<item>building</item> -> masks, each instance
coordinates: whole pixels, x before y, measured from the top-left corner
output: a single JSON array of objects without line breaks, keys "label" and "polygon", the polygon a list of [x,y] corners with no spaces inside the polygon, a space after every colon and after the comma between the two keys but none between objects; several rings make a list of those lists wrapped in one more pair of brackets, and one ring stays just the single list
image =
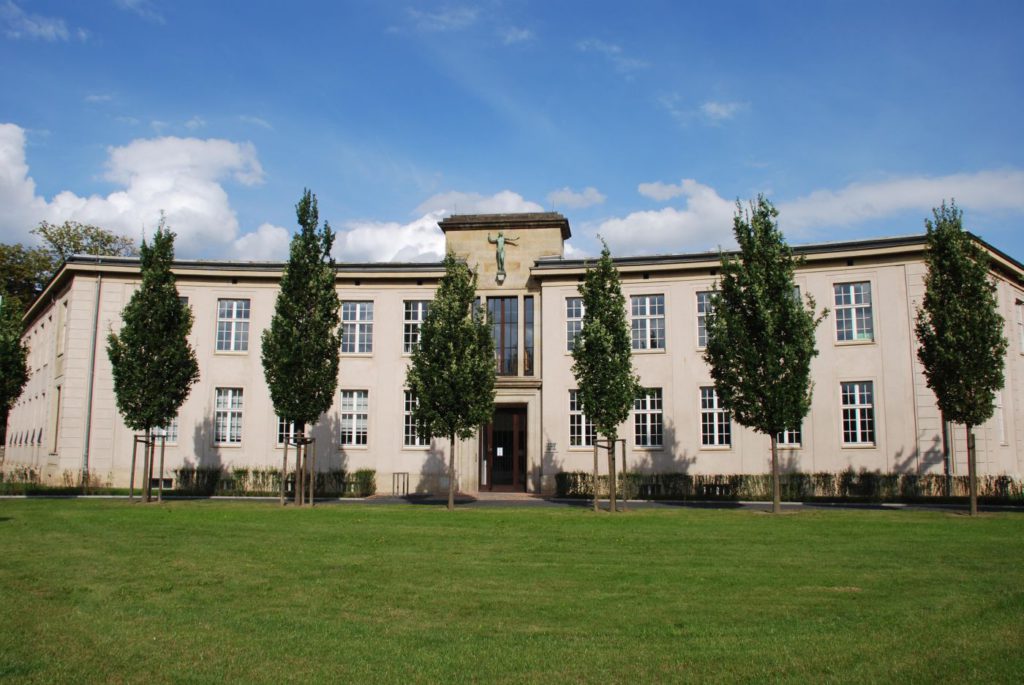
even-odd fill
[{"label": "building", "polygon": [[[798,287],[832,312],[816,333],[820,355],[813,361],[814,401],[803,425],[781,437],[785,470],[840,472],[848,468],[885,472],[942,473],[948,454],[953,473],[966,473],[964,432],[944,425],[916,357],[915,310],[923,295],[923,235],[803,246],[795,249],[807,259],[796,275]],[[479,270],[479,296],[492,316],[498,378],[494,420],[457,449],[457,483],[463,491],[502,489],[551,492],[557,472],[592,468],[591,429],[575,402],[570,350],[583,313],[577,289],[587,262],[563,257],[563,242],[571,236],[569,222],[557,212],[532,214],[452,216],[440,222],[449,248]],[[133,438],[116,410],[105,335],[120,326],[120,313],[140,279],[137,259],[77,256],[67,262],[26,314],[24,336],[30,348],[31,379],[10,415],[5,466],[32,466],[50,483],[85,469],[120,486],[128,482]],[[702,356],[703,316],[719,265],[717,253],[617,258],[631,320],[635,367],[645,388],[621,433],[627,440],[627,467],[646,471],[726,474],[767,472],[770,461],[768,438],[734,424],[718,401]],[[421,320],[443,271],[439,263],[338,264],[337,283],[344,329],[339,388],[334,405],[315,428],[320,468],[376,469],[378,490],[390,491],[395,473],[418,492],[446,490],[447,441],[424,442],[416,433],[403,380]],[[167,434],[167,466],[278,467],[287,428],[274,413],[260,363],[260,332],[270,325],[282,264],[182,260],[175,263],[178,289],[196,315],[191,337],[202,375]],[[979,474],[1020,476],[1024,439],[1024,265],[979,240],[990,256],[1010,348],[1006,361],[1006,384],[993,419],[977,430]],[[499,268],[495,241],[504,239],[504,269]]]}]

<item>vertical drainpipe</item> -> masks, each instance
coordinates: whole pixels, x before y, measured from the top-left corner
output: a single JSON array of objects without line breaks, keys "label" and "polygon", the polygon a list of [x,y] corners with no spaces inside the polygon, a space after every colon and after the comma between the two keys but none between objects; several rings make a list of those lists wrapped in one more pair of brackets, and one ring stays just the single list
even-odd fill
[{"label": "vertical drainpipe", "polygon": [[95,289],[94,318],[91,337],[87,395],[86,401],[85,430],[82,463],[82,475],[83,481],[88,477],[89,471],[92,408],[96,361],[96,354],[100,308],[100,302],[102,275],[97,273]]}]

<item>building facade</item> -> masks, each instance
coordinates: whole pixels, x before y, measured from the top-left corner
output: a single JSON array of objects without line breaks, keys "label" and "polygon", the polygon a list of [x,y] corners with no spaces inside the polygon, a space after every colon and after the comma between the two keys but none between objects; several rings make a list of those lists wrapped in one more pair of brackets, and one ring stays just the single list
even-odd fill
[{"label": "building facade", "polygon": [[[784,470],[837,473],[846,469],[914,473],[966,473],[966,439],[962,427],[944,424],[918,361],[913,327],[924,290],[924,236],[798,246],[805,260],[795,277],[798,287],[831,312],[818,329],[812,409],[802,424],[780,437]],[[592,469],[593,430],[576,402],[571,349],[584,315],[578,288],[588,262],[564,257],[563,242],[571,236],[568,220],[556,213],[453,216],[440,222],[448,248],[479,272],[478,296],[491,317],[498,375],[494,415],[475,437],[456,446],[457,484],[462,491],[510,490],[552,492],[557,472]],[[133,440],[116,409],[105,337],[121,325],[120,313],[140,281],[137,259],[77,256],[69,260],[26,314],[24,338],[29,347],[30,381],[9,416],[4,468],[31,467],[47,482],[59,483],[85,470],[116,485],[128,484]],[[764,473],[770,468],[770,440],[733,422],[719,402],[703,357],[704,317],[720,265],[717,253],[617,258],[631,326],[634,366],[644,387],[620,433],[626,440],[626,466],[631,470],[704,474]],[[337,282],[343,330],[339,384],[334,404],[313,429],[320,469],[375,469],[379,491],[389,492],[397,479],[415,493],[447,490],[448,441],[422,439],[410,417],[414,399],[403,385],[411,351],[443,270],[439,263],[338,264]],[[210,467],[279,467],[288,428],[274,413],[260,362],[260,333],[270,325],[283,263],[177,261],[174,268],[179,292],[193,310],[195,322],[190,339],[199,359],[200,379],[166,433],[167,471],[183,465]],[[995,416],[977,431],[979,474],[1021,476],[1024,445],[1024,266],[983,242],[992,259],[992,272],[1010,344],[1006,360],[1006,388],[998,395]]]}]

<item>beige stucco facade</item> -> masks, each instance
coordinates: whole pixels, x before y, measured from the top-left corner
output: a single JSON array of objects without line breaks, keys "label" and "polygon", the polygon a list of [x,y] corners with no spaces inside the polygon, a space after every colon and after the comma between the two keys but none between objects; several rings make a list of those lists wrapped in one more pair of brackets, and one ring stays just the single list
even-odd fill
[{"label": "beige stucco facade", "polygon": [[[814,401],[796,443],[784,449],[783,466],[789,470],[838,472],[848,468],[885,472],[942,473],[948,448],[954,473],[966,472],[964,429],[944,426],[915,354],[914,314],[923,294],[923,236],[801,247],[805,262],[796,275],[801,293],[834,310],[817,330],[818,357],[813,361]],[[467,492],[503,486],[550,492],[557,472],[591,469],[593,450],[586,444],[571,444],[570,392],[576,388],[567,341],[567,299],[576,297],[586,262],[563,259],[563,243],[570,233],[567,220],[556,213],[517,215],[454,216],[441,222],[450,249],[478,270],[481,303],[499,302],[517,318],[505,328],[505,373],[498,376],[495,422],[457,448],[458,487]],[[139,282],[138,263],[132,259],[79,257],[64,267],[25,317],[31,379],[9,416],[4,469],[31,466],[49,483],[76,477],[83,467],[116,484],[128,484],[133,434],[122,423],[115,404],[105,336],[120,327],[120,313]],[[167,466],[279,467],[278,423],[264,379],[260,359],[260,333],[270,325],[282,264],[181,261],[175,268],[180,295],[187,298],[196,319],[190,338],[199,360],[200,378],[178,415],[177,438],[167,444]],[[447,443],[407,444],[404,377],[410,358],[405,349],[406,303],[432,299],[442,268],[435,264],[339,264],[336,285],[342,302],[372,303],[372,348],[342,353],[336,402],[313,429],[320,468],[376,469],[379,492],[390,492],[397,473],[413,493],[446,490]],[[657,430],[639,439],[633,416],[622,427],[628,469],[714,474],[757,473],[769,469],[769,440],[730,422],[727,444],[709,444],[707,422],[715,418],[701,403],[711,382],[698,339],[698,294],[711,289],[719,267],[717,254],[618,259],[626,302],[661,302],[664,314],[647,318],[643,326],[664,326],[660,344],[634,351],[634,365],[644,387],[656,391],[661,410],[643,408],[641,421]],[[988,247],[993,257],[993,271],[1010,346],[1006,361],[1006,382],[994,417],[976,432],[980,473],[1019,476],[1024,445],[1024,285],[1024,271],[1017,262]],[[248,301],[248,343],[244,349],[218,351],[218,302]],[[869,287],[871,304],[859,309],[855,339],[842,341],[837,328],[836,288]],[[343,390],[365,397],[365,444],[342,446]],[[218,390],[240,391],[238,441],[217,441]],[[494,240],[500,230],[506,240],[504,274],[500,273]],[[723,441],[712,428],[710,443]],[[525,321],[532,306],[532,326]]]}]

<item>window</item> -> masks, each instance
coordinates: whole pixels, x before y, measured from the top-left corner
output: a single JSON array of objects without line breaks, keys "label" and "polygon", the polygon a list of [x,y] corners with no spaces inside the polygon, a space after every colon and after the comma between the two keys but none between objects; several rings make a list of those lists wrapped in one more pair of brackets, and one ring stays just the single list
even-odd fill
[{"label": "window", "polygon": [[154,435],[163,436],[166,444],[177,444],[179,432],[178,418],[176,415],[166,426],[154,429]]},{"label": "window", "polygon": [[524,367],[523,374],[526,376],[534,376],[534,300],[533,296],[524,296]]},{"label": "window", "polygon": [[277,416],[277,432],[276,445],[280,447],[284,446],[287,440],[289,444],[293,444],[296,434],[296,426],[294,422],[288,422],[283,417]]},{"label": "window", "polygon": [[518,297],[496,297],[487,299],[488,310],[492,324],[492,335],[495,347],[497,374],[505,376],[518,374]]},{"label": "window", "polygon": [[569,399],[570,437],[570,446],[593,446],[595,438],[595,429],[593,424],[584,414],[578,396],[578,390],[569,390]]},{"label": "window", "polygon": [[631,297],[632,325],[632,346],[634,350],[665,349],[665,340],[664,295],[642,295]]},{"label": "window", "polygon": [[368,390],[342,390],[341,395],[341,445],[346,446],[366,446],[368,435]]},{"label": "window", "polygon": [[711,308],[711,299],[712,293],[708,291],[696,293],[697,309],[697,323],[698,347],[703,348],[707,346],[707,340],[706,317]]},{"label": "window", "polygon": [[429,439],[422,437],[417,434],[416,424],[413,415],[413,411],[418,405],[418,399],[413,392],[406,390],[404,394],[404,446],[421,447],[429,446]]},{"label": "window", "polygon": [[242,388],[216,388],[215,417],[215,435],[214,440],[216,444],[241,444],[241,439],[243,392]]},{"label": "window", "polygon": [[714,386],[700,388],[701,398],[701,437],[703,446],[731,446],[731,421],[729,413],[723,406]]},{"label": "window", "polygon": [[346,353],[372,353],[373,337],[373,301],[348,301],[342,303],[342,320],[343,332],[341,352]]},{"label": "window", "polygon": [[634,400],[634,442],[636,447],[662,447],[663,441],[662,390],[658,388],[646,388],[641,390],[641,394]]},{"label": "window", "polygon": [[1024,354],[1024,303],[1018,300],[1016,303],[1016,321],[1018,334],[1019,348],[1020,353]]},{"label": "window", "polygon": [[872,303],[871,286],[870,282],[857,282],[857,283],[834,284],[835,309],[837,340],[842,341],[873,341]]},{"label": "window", "polygon": [[997,433],[1000,445],[1007,445],[1007,440],[1003,393],[1003,389],[996,391],[994,399],[995,407],[995,416],[997,423]]},{"label": "window", "polygon": [[218,299],[217,339],[216,351],[246,352],[248,348],[250,310],[250,299]]},{"label": "window", "polygon": [[574,348],[576,339],[582,329],[585,308],[581,297],[571,297],[566,299],[566,346],[567,351],[572,352]]},{"label": "window", "polygon": [[802,443],[802,426],[795,429],[787,429],[777,434],[777,444],[781,447],[800,447]]},{"label": "window", "polygon": [[853,382],[841,383],[841,399],[843,419],[843,443],[852,445],[861,444],[873,444],[875,440],[873,396],[873,383],[869,381]]},{"label": "window", "polygon": [[420,328],[426,316],[428,309],[429,301],[424,300],[404,301],[404,329],[403,352],[410,355],[414,350],[419,341]]}]

